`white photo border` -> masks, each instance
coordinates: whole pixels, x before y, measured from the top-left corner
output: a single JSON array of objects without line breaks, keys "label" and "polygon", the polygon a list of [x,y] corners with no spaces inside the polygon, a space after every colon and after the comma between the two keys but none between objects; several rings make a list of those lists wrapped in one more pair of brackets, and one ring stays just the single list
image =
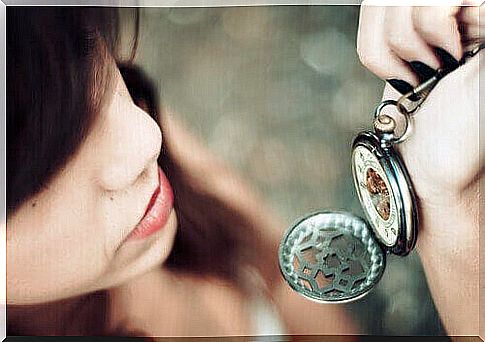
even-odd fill
[{"label": "white photo border", "polygon": [[[1,267],[0,272],[0,340],[4,340],[6,336],[6,133],[6,7],[11,6],[92,6],[115,7],[214,7],[247,6],[303,5],[356,5],[403,6],[407,5],[414,6],[418,5],[431,6],[462,5],[462,0],[366,0],[362,2],[358,0],[270,0],[263,1],[253,0],[126,0],[87,0],[80,2],[76,1],[48,0],[0,0],[0,48],[0,62],[2,71],[0,75],[0,112],[3,124],[0,131],[0,146],[1,166],[0,175],[1,179],[0,188],[1,219],[0,224],[0,263]],[[483,247],[480,251],[480,283],[479,305],[480,309],[479,326],[479,338],[485,342],[485,313],[481,310],[485,310],[485,295],[481,289],[485,290],[485,253],[482,252]],[[484,119],[481,107],[485,109],[485,95],[481,89],[484,89],[485,83],[484,71],[480,67],[479,80],[479,91],[481,95],[479,103],[480,111],[479,123],[480,135],[479,147],[485,146],[483,133],[485,129]],[[480,209],[479,213],[480,233],[485,224],[485,217],[481,214],[485,208],[485,199],[480,196]],[[468,5],[477,6],[482,4],[484,0],[468,0]],[[485,161],[484,149],[480,149],[480,160]],[[483,176],[480,182],[480,187],[485,187],[485,180]],[[481,165],[482,171],[485,166]]]}]

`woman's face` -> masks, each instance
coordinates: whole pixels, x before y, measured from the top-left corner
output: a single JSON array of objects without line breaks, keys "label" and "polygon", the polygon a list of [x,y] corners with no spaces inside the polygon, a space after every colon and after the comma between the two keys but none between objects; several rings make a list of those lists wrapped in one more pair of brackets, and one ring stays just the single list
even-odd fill
[{"label": "woman's face", "polygon": [[162,139],[161,132],[155,121],[133,103],[117,68],[113,88],[107,92],[105,102],[88,136],[72,159],[64,166],[46,188],[26,202],[7,219],[7,304],[32,304],[65,298],[117,285],[141,274],[164,261],[171,250],[176,228],[176,216],[172,207],[173,199],[172,191],[163,173],[159,173],[157,158],[160,152]]}]

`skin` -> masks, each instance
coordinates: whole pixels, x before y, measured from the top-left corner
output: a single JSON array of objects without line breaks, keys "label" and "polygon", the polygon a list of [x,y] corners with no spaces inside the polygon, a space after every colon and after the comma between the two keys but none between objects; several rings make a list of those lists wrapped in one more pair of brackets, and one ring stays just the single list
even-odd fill
[{"label": "skin", "polygon": [[176,216],[173,209],[165,228],[144,240],[123,241],[140,220],[158,183],[157,158],[160,152],[162,137],[159,127],[153,119],[133,103],[119,72],[112,61],[115,78],[104,105],[89,134],[73,157],[44,189],[27,201],[7,219],[7,304],[35,304],[62,299],[121,284],[131,278],[144,273],[165,260],[171,248],[176,230]]},{"label": "skin", "polygon": [[478,57],[473,61],[448,76],[430,96],[427,103],[421,108],[415,121],[415,134],[399,148],[408,169],[420,201],[421,223],[417,247],[436,306],[449,335],[478,335],[479,301],[479,181],[484,176],[480,172],[480,164],[478,118],[479,118]]},{"label": "skin", "polygon": [[[478,75],[484,69],[479,67],[479,61],[483,64],[483,52],[442,79],[431,93],[414,118],[414,131],[412,136],[398,147],[411,177],[418,200],[420,216],[420,229],[416,247],[421,259],[435,304],[449,335],[479,335],[479,183],[483,178],[483,162],[480,158],[479,129],[479,102]],[[371,71],[384,78],[395,77],[413,82],[417,79],[409,70],[402,68],[403,60],[420,60],[433,65],[429,54],[430,44],[446,48],[457,57],[463,52],[463,45],[457,47],[467,37],[456,37],[454,29],[459,12],[454,8],[435,8],[437,16],[423,15],[431,9],[403,9],[403,13],[413,18],[422,18],[415,21],[407,21],[394,32],[386,36],[399,37],[409,45],[407,55],[397,51],[384,36],[378,25],[396,13],[383,8],[363,8],[359,35],[360,57]],[[387,84],[382,99],[397,99],[401,95]],[[373,24],[368,15],[380,12],[381,18]],[[436,27],[431,38],[427,26],[431,19]],[[375,29],[379,37],[374,40],[368,37]],[[474,13],[484,10],[482,6],[473,9]],[[371,53],[378,59],[368,55],[371,49],[378,50]],[[464,32],[470,32],[475,29],[473,25]],[[471,9],[467,15],[471,23]],[[367,43],[372,45],[364,48]],[[391,111],[396,109],[386,107]]]}]

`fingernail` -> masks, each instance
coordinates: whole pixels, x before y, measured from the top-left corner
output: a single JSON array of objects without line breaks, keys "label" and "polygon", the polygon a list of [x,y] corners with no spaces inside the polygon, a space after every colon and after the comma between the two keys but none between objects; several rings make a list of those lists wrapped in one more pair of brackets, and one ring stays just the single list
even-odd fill
[{"label": "fingernail", "polygon": [[442,62],[443,64],[445,69],[451,71],[455,69],[459,66],[459,62],[450,54],[442,48],[437,47],[436,46],[435,51],[437,55]]},{"label": "fingernail", "polygon": [[[403,95],[407,94],[413,91],[414,88],[408,83],[405,81],[398,79],[390,79],[386,80],[389,84]],[[418,99],[417,94],[413,94],[408,98],[412,101],[417,101]]]},{"label": "fingernail", "polygon": [[414,89],[413,88],[410,84],[405,81],[398,79],[389,79],[387,80],[386,80],[389,84],[403,95],[408,93],[412,91]]},{"label": "fingernail", "polygon": [[436,70],[421,62],[417,61],[413,61],[409,63],[414,71],[415,71],[419,78],[421,82],[425,81],[429,79],[435,75],[437,71]]}]

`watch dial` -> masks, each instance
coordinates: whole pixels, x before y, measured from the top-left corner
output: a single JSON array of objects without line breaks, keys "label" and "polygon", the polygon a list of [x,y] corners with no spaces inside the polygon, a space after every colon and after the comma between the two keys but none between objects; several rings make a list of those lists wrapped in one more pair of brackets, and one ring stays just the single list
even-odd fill
[{"label": "watch dial", "polygon": [[364,211],[377,236],[383,244],[389,247],[394,246],[397,242],[399,231],[399,225],[394,194],[389,184],[389,181],[377,157],[366,147],[359,145],[354,148],[352,159],[352,167],[356,188]]}]

